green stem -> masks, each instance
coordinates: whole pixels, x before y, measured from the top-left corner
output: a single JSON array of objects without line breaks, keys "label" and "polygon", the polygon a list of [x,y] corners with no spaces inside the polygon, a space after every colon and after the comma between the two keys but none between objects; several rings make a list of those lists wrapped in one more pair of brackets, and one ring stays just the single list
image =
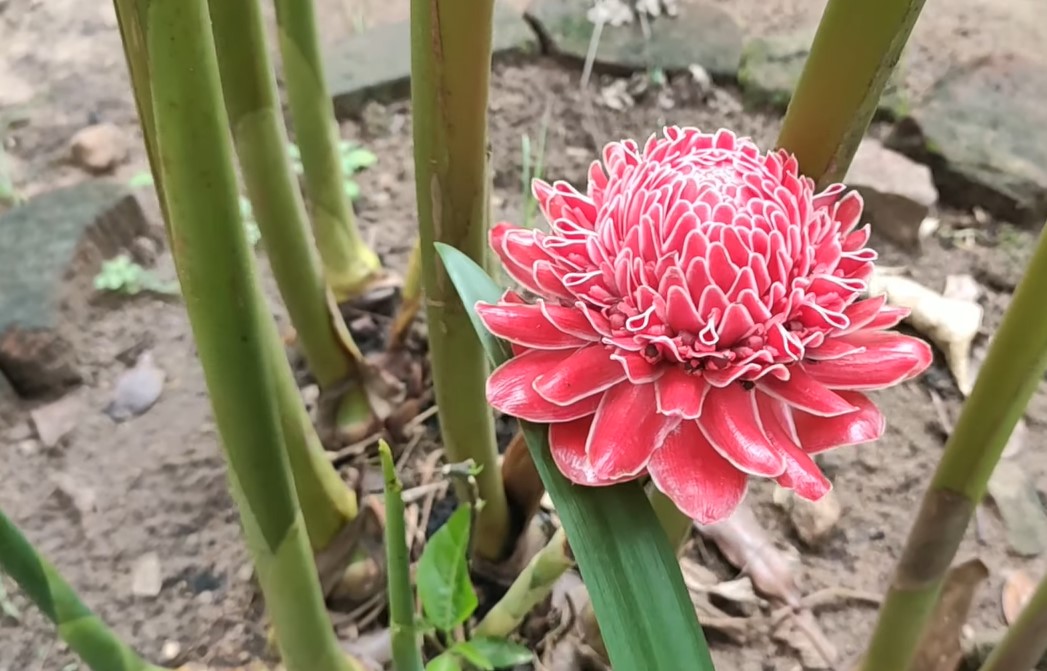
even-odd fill
[{"label": "green stem", "polygon": [[264,331],[271,319],[260,304],[254,264],[240,217],[231,143],[227,132],[214,43],[205,0],[141,0],[150,69],[157,141],[174,254],[185,301],[227,461],[231,485],[283,659],[289,671],[346,671],[351,666],[340,651],[326,613],[303,521],[296,500],[273,387],[275,377]]},{"label": "green stem", "polygon": [[477,517],[474,549],[485,559],[499,561],[511,548],[509,511],[499,469],[492,414],[486,403],[485,384],[488,370],[483,349],[472,329],[470,318],[434,249],[434,242],[447,243],[483,266],[486,254],[488,213],[487,146],[487,107],[491,57],[493,1],[411,0],[413,133],[423,278],[434,387],[444,447],[450,461],[459,462],[471,458],[483,468],[477,479],[484,505]]},{"label": "green stem", "polygon": [[787,110],[778,143],[796,155],[802,173],[814,179],[822,186],[842,179],[873,116],[883,90],[924,4],[924,0],[828,0],[803,71]]},{"label": "green stem", "polygon": [[307,214],[290,161],[275,82],[265,41],[263,18],[257,0],[212,0],[209,4],[227,112],[240,165],[275,278],[288,309],[305,357],[321,388],[327,389],[357,374],[352,348],[340,340],[339,331],[332,325],[342,317],[329,309],[326,281],[309,233]]},{"label": "green stem", "polygon": [[989,479],[1016,424],[1047,369],[1047,311],[1042,310],[1042,295],[1047,283],[1047,236],[1041,234],[1034,255],[990,346],[985,362],[948,442],[908,538],[873,634],[863,669],[867,671],[908,668],[928,616],[933,612],[945,575],[963,537],[973,511],[985,495]]},{"label": "green stem", "polygon": [[1047,654],[1047,576],[1045,576],[1023,609],[1018,619],[1010,626],[1001,642],[995,648],[979,671],[1027,671],[1036,667]]},{"label": "green stem", "polygon": [[575,565],[564,530],[560,527],[543,549],[534,556],[502,597],[474,629],[473,636],[481,636],[505,638],[520,625],[531,610],[549,596],[555,584],[564,573]]},{"label": "green stem", "polygon": [[385,486],[386,548],[388,580],[389,617],[391,628],[393,661],[396,671],[422,671],[423,665],[420,648],[420,639],[415,623],[416,618],[410,571],[409,553],[406,541],[405,515],[401,484],[398,480],[390,448],[384,441],[380,441],[379,448]]},{"label": "green stem", "polygon": [[33,602],[56,626],[61,639],[94,671],[160,671],[160,668],[147,663],[117,637],[79,598],[73,589],[49,562],[38,554],[31,544],[12,522],[0,511],[0,571],[10,576]]},{"label": "green stem", "polygon": [[289,105],[304,170],[305,189],[312,209],[313,228],[329,284],[340,302],[361,295],[381,268],[379,259],[361,238],[344,186],[345,176],[338,150],[338,130],[333,115],[333,107],[324,76],[312,0],[275,0],[278,31]]}]

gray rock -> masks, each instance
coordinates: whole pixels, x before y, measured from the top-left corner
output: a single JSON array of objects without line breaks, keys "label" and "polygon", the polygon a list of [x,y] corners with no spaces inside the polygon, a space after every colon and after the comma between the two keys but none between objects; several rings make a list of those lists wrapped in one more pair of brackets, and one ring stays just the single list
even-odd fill
[{"label": "gray rock", "polygon": [[938,194],[931,171],[927,166],[916,163],[900,153],[887,149],[877,140],[866,138],[860,144],[844,181],[861,193],[865,203],[865,219],[872,224],[874,231],[910,251],[920,251],[920,226],[937,202]]},{"label": "gray rock", "polygon": [[[655,67],[669,72],[686,71],[692,65],[700,65],[716,80],[732,80],[737,76],[742,46],[742,32],[730,15],[717,7],[701,2],[681,3],[676,17],[659,17],[650,21],[650,40],[646,39],[638,22],[620,26],[604,25],[593,64],[612,72],[625,73]],[[591,0],[535,0],[528,14],[539,28],[551,50],[561,56],[584,63],[595,26],[587,16]]]},{"label": "gray rock", "polygon": [[[408,97],[410,92],[410,27],[407,21],[383,25],[355,35],[338,43],[324,58],[324,67],[329,91],[333,98],[336,115],[341,118],[357,114],[369,101],[388,102]],[[520,13],[498,1],[495,5],[492,47],[493,56],[498,57],[513,53],[537,53],[540,47],[537,36]]]},{"label": "gray rock", "polygon": [[63,316],[87,302],[93,290],[91,279],[98,271],[103,260],[113,256],[139,236],[156,236],[137,199],[122,186],[105,182],[91,182],[43,194],[22,205],[0,215],[0,370],[19,394],[26,397],[58,392],[81,380],[74,349]]},{"label": "gray rock", "polygon": [[944,202],[962,207],[980,206],[1001,218],[1017,223],[1042,223],[1047,213],[1047,144],[1042,141],[1043,130],[1047,125],[1047,68],[1015,55],[997,54],[953,69],[933,88],[924,101],[912,110],[911,117],[898,124],[886,144],[931,164]]},{"label": "gray rock", "polygon": [[[785,111],[798,82],[810,50],[815,32],[814,27],[792,33],[765,38],[755,38],[748,41],[743,49],[738,74],[738,80],[746,103],[754,107],[762,107]],[[888,81],[877,108],[876,117],[883,119],[893,119],[905,114],[909,107],[901,85],[901,63]]]}]

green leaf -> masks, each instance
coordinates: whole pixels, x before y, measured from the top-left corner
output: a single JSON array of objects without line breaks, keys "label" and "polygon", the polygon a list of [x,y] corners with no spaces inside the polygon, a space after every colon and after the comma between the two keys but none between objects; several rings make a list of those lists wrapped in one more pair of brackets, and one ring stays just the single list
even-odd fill
[{"label": "green leaf", "polygon": [[346,196],[351,200],[357,200],[361,194],[361,190],[359,186],[355,181],[347,179],[343,182],[343,186]]},{"label": "green leaf", "polygon": [[147,171],[143,171],[132,176],[128,183],[131,188],[138,188],[154,185],[154,179],[152,173]]},{"label": "green leaf", "polygon": [[437,242],[435,246],[451,279],[468,311],[473,326],[491,363],[496,366],[512,357],[512,352],[508,344],[492,335],[484,326],[474,308],[477,302],[494,303],[498,302],[504,293],[491,279],[484,270],[463,253],[449,245]]},{"label": "green leaf", "polygon": [[[556,467],[549,451],[547,426],[523,421],[519,422],[536,467],[560,517],[586,585],[614,668],[650,671],[679,671],[679,659],[689,660],[689,671],[713,671],[712,661],[672,547],[639,483],[632,482],[606,487],[582,487],[571,484]],[[507,345],[486,331],[474,310],[478,301],[495,302],[502,293],[482,268],[454,248],[437,243],[436,247],[494,366],[502,363],[511,356]]]},{"label": "green leaf", "polygon": [[460,506],[448,520],[427,542],[418,564],[416,577],[418,594],[427,620],[440,630],[448,631],[462,623],[469,617],[478,605],[478,600],[470,580],[467,557],[471,519],[471,510],[469,506]]},{"label": "green leaf", "polygon": [[523,645],[509,640],[490,637],[479,637],[466,642],[459,643],[451,649],[471,663],[483,669],[498,669],[509,668],[517,665],[530,663],[534,661],[534,655],[532,651]]},{"label": "green leaf", "polygon": [[424,671],[463,671],[458,658],[448,652],[446,652],[431,660],[426,666]]},{"label": "green leaf", "polygon": [[345,154],[343,158],[343,166],[349,174],[375,165],[379,158],[372,152],[368,150],[360,148],[356,148]]}]

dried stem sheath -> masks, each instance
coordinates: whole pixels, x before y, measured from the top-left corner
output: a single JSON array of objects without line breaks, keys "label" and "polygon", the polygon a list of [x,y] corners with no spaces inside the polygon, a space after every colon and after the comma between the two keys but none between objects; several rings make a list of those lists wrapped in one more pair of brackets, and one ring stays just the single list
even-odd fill
[{"label": "dried stem sheath", "polygon": [[786,113],[778,144],[796,154],[802,173],[816,180],[822,186],[842,179],[873,116],[881,95],[924,4],[924,0],[828,0],[808,58]]},{"label": "dried stem sheath", "polygon": [[349,199],[344,189],[344,171],[338,152],[338,131],[333,115],[333,107],[324,77],[313,0],[275,0],[280,50],[283,62],[289,106],[304,169],[305,186],[312,213],[313,228],[329,284],[340,301],[355,297],[364,292],[381,267],[378,257],[366,244],[360,235]]},{"label": "dried stem sheath", "polygon": [[477,516],[474,551],[486,559],[498,562],[511,548],[509,512],[498,466],[492,414],[486,403],[485,386],[488,371],[485,356],[469,316],[434,249],[433,242],[447,243],[483,266],[486,253],[488,213],[487,132],[488,87],[491,64],[493,0],[411,0],[413,129],[423,280],[434,385],[443,442],[449,460],[457,462],[471,458],[483,468],[477,479],[480,497],[485,501]]},{"label": "dried stem sheath", "polygon": [[990,477],[1015,426],[1047,369],[1047,313],[1042,308],[1042,293],[1047,284],[1047,237],[1042,234],[1029,266],[994,337],[979,376],[948,441],[907,542],[882,609],[862,670],[907,669],[928,617],[932,613],[945,576],[976,506],[984,497]]}]

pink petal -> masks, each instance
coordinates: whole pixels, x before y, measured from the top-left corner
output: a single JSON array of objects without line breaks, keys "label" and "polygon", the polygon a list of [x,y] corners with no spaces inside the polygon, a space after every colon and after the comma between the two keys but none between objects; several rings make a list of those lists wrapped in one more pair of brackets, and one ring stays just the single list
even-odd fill
[{"label": "pink petal", "polygon": [[683,513],[701,524],[712,524],[726,519],[744,498],[747,485],[747,476],[718,454],[704,437],[695,422],[685,421],[668,435],[662,447],[655,451],[648,465],[648,470],[656,487],[670,498]]},{"label": "pink petal", "polygon": [[[518,305],[477,303],[476,310],[487,329],[495,336],[529,348],[540,349],[572,349],[582,346],[585,342],[573,334],[566,332],[550,322],[539,305]],[[573,312],[577,311],[557,306],[551,306],[545,309]],[[583,322],[588,326],[583,317]]]},{"label": "pink petal", "polygon": [[759,390],[798,409],[820,416],[834,416],[848,413],[857,409],[844,401],[835,393],[806,373],[803,363],[789,366],[790,378],[787,382],[767,376],[759,382]]},{"label": "pink petal", "polygon": [[620,479],[636,475],[645,468],[654,450],[660,447],[666,436],[679,422],[679,417],[662,415],[656,412],[656,397],[653,384],[636,385],[626,382],[614,386],[604,394],[595,416],[585,449],[597,479]]},{"label": "pink petal", "polygon": [[531,291],[539,294],[543,293],[534,279],[534,264],[539,260],[548,260],[548,254],[540,247],[535,239],[536,232],[503,222],[492,227],[489,234],[490,245],[493,251],[498,255],[507,274],[514,280]]},{"label": "pink petal", "polygon": [[600,401],[600,396],[591,396],[571,405],[557,405],[545,399],[535,391],[533,385],[537,377],[547,372],[567,359],[574,352],[570,350],[529,350],[509,360],[497,368],[487,380],[486,390],[488,402],[499,411],[525,420],[537,422],[562,422],[576,419],[595,413]]},{"label": "pink petal", "polygon": [[549,428],[549,439],[551,455],[558,468],[566,478],[576,484],[590,486],[603,486],[613,484],[618,481],[596,478],[585,451],[585,448],[594,417],[588,416],[573,421],[551,424]]},{"label": "pink petal", "polygon": [[534,389],[543,397],[556,405],[570,405],[596,393],[604,391],[626,378],[625,372],[617,361],[611,359],[609,349],[600,344],[592,344],[576,350],[573,354],[550,370],[541,373],[534,383]]},{"label": "pink petal", "polygon": [[876,406],[864,394],[844,391],[840,393],[842,398],[859,408],[857,412],[830,418],[818,417],[801,412],[793,412],[793,419],[800,446],[808,454],[815,454],[842,446],[860,444],[877,440],[884,432],[886,425],[885,419]]},{"label": "pink petal", "polygon": [[785,468],[784,458],[769,442],[760,426],[756,408],[756,391],[744,389],[740,384],[733,384],[727,387],[710,389],[703,407],[702,416],[698,423],[705,437],[719,453],[737,468],[749,474],[767,477],[776,477],[782,474]]},{"label": "pink petal", "polygon": [[797,445],[793,438],[794,431],[792,413],[786,404],[765,394],[760,394],[757,401],[761,422],[768,439],[782,454],[786,463],[785,472],[776,479],[780,486],[793,490],[800,496],[809,500],[818,500],[830,490],[832,485],[812,458]]},{"label": "pink petal", "polygon": [[830,360],[805,363],[805,369],[814,379],[833,389],[868,390],[889,387],[914,377],[924,371],[933,360],[933,354],[928,344],[922,340],[892,332],[880,331],[863,331],[838,338],[844,343],[865,348],[857,353]]},{"label": "pink petal", "polygon": [[648,362],[640,355],[633,352],[620,352],[613,354],[611,358],[619,362],[624,369],[629,381],[634,384],[646,384],[656,381],[667,369],[663,366],[657,366]]},{"label": "pink petal", "polygon": [[690,375],[678,367],[674,366],[667,369],[663,375],[655,383],[657,410],[660,414],[678,414],[684,419],[697,419],[701,414],[702,406],[709,389],[709,385],[701,375]]}]

